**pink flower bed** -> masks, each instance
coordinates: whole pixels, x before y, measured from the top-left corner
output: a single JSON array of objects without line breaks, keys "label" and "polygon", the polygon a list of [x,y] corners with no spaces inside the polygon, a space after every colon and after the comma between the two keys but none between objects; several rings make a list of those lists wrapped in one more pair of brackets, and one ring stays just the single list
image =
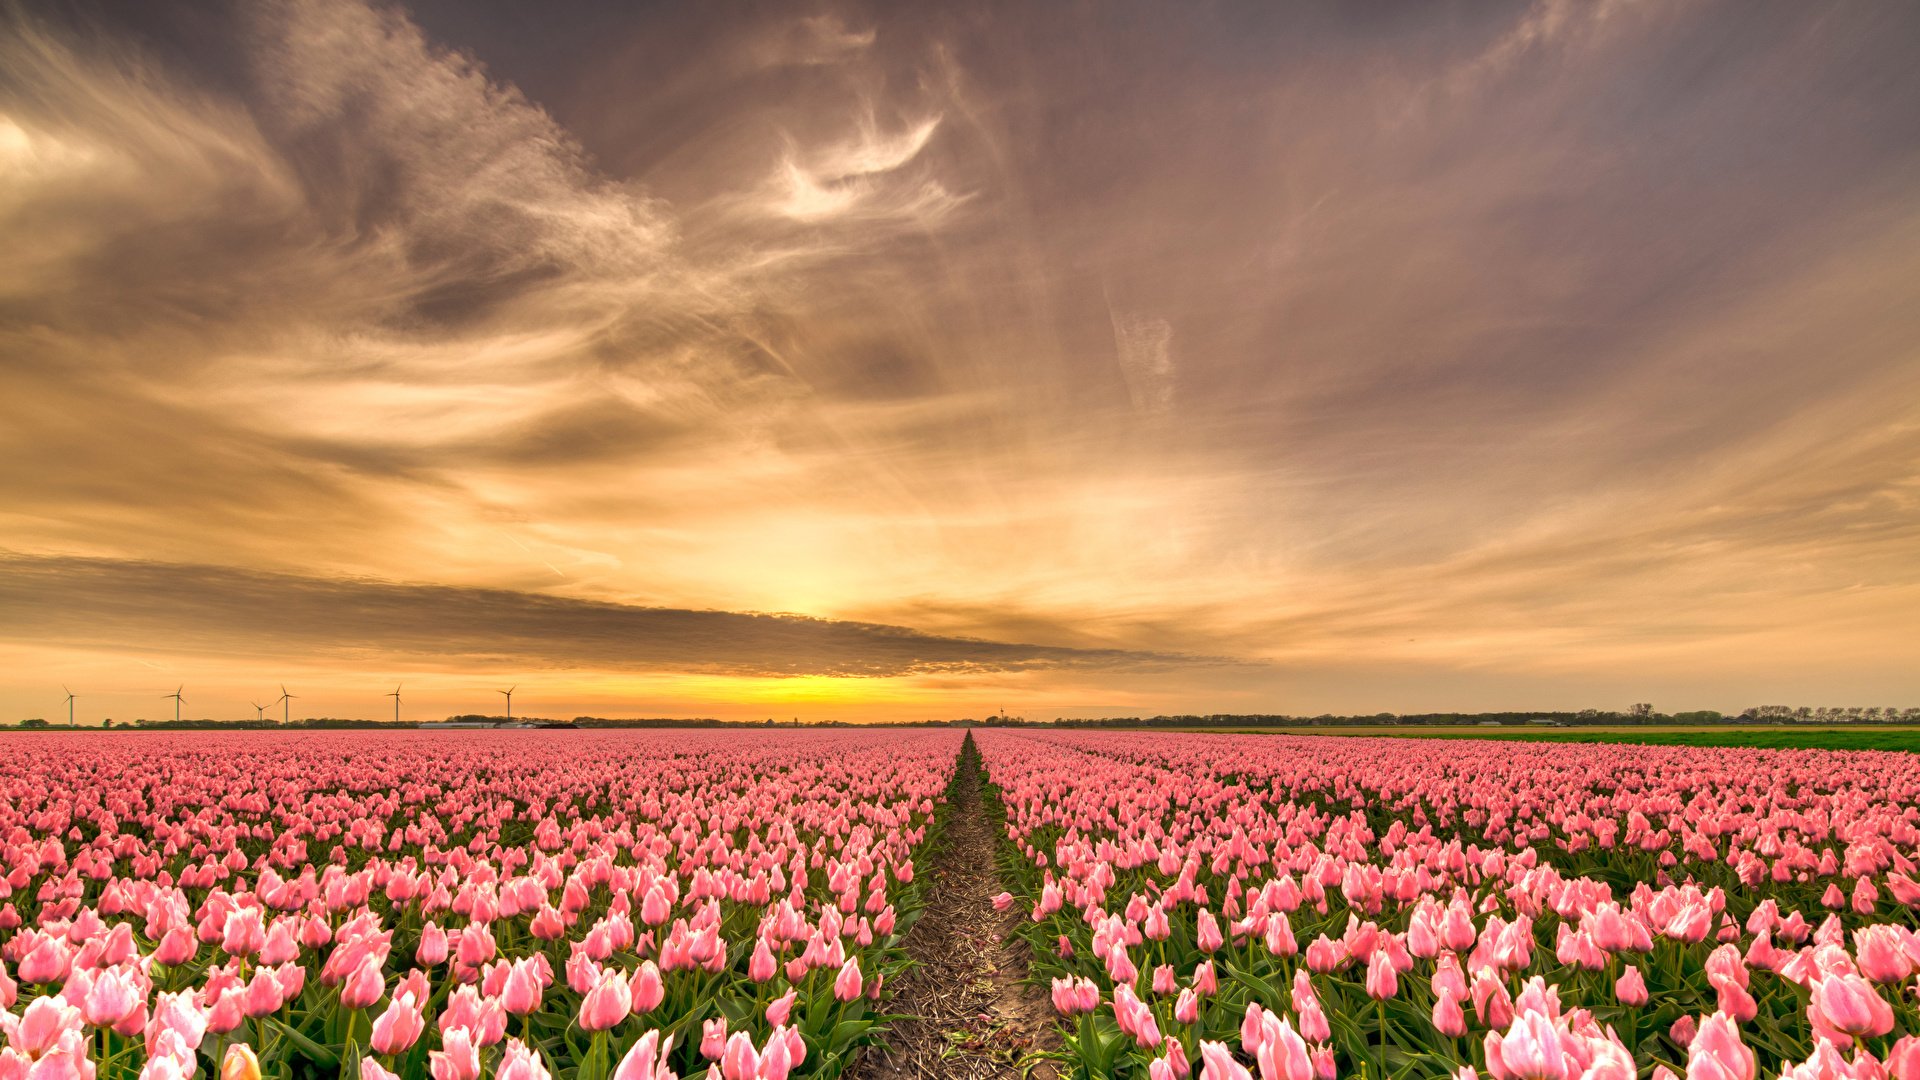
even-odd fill
[{"label": "pink flower bed", "polygon": [[1063,1060],[1082,1075],[1215,1080],[1328,1080],[1335,1076],[1490,1076],[1502,1080],[1630,1080],[1633,1076],[1698,1080],[1920,1080],[1915,904],[1920,904],[1920,767],[1912,755],[1876,752],[1771,751],[1401,739],[986,731],[977,736],[986,772],[1004,796],[1012,889],[1001,901],[1025,911],[1038,965],[1072,1031]]},{"label": "pink flower bed", "polygon": [[961,741],[951,732],[609,733],[0,734],[0,1080],[177,1080],[203,1069],[231,1078],[295,1076],[662,1080],[708,1069],[723,1080],[833,1076],[872,1034],[885,981],[903,966],[899,940],[922,903],[914,874]]}]

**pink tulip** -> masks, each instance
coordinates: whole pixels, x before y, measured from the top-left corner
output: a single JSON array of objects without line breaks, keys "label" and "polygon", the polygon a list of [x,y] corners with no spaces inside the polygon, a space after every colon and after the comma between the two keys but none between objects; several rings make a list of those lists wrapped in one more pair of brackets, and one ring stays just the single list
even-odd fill
[{"label": "pink tulip", "polygon": [[1730,981],[1723,981],[1715,984],[1718,1011],[1737,1022],[1751,1021],[1757,1014],[1757,1003],[1748,991],[1738,983]]},{"label": "pink tulip", "polygon": [[277,965],[298,959],[302,947],[295,926],[287,918],[275,921],[268,929],[258,955],[259,963],[267,965]]},{"label": "pink tulip", "polygon": [[1377,1000],[1384,1000],[1394,997],[1397,993],[1398,984],[1396,971],[1385,951],[1375,951],[1369,961],[1365,984],[1366,994]]},{"label": "pink tulip", "polygon": [[1196,943],[1203,952],[1211,953],[1219,949],[1224,942],[1223,935],[1212,913],[1203,908],[1199,913],[1196,934]]},{"label": "pink tulip", "polygon": [[72,1007],[59,997],[42,997],[29,1004],[16,1022],[10,1015],[4,1018],[9,1022],[5,1029],[8,1045],[29,1058],[36,1060],[54,1051],[67,1037],[81,1035],[85,1021],[80,1009]]},{"label": "pink tulip", "polygon": [[45,984],[64,981],[71,966],[71,953],[63,943],[57,939],[41,936],[18,963],[17,973],[21,981],[31,984]]},{"label": "pink tulip", "polygon": [[394,997],[381,1015],[373,1021],[369,1045],[380,1054],[392,1056],[410,1049],[418,1040],[425,1028],[425,1019],[422,1008],[410,992],[402,992]]},{"label": "pink tulip", "polygon": [[759,1066],[759,1056],[755,1049],[752,1039],[746,1032],[734,1032],[727,1039],[720,1056],[720,1064],[723,1080],[754,1080]]},{"label": "pink tulip", "polygon": [[281,1008],[285,1000],[281,985],[273,968],[258,968],[247,984],[240,1004],[242,1012],[250,1018],[259,1018],[271,1015]]},{"label": "pink tulip", "polygon": [[449,942],[446,932],[429,920],[422,928],[415,956],[417,962],[427,967],[434,967],[446,961],[449,955]]},{"label": "pink tulip", "polygon": [[1615,997],[1623,1005],[1637,1008],[1646,1004],[1649,998],[1648,992],[1639,968],[1633,965],[1626,965],[1615,984]]},{"label": "pink tulip", "polygon": [[1715,1013],[1700,1024],[1698,1032],[1690,1043],[1687,1073],[1687,1080],[1755,1080],[1757,1063],[1754,1053],[1742,1043],[1736,1023],[1724,1014]]},{"label": "pink tulip", "polygon": [[1450,989],[1442,989],[1436,999],[1430,1018],[1437,1032],[1449,1038],[1460,1038],[1466,1034],[1466,1023],[1464,1011]]},{"label": "pink tulip", "polygon": [[598,1031],[612,1029],[635,1011],[635,1002],[624,973],[612,970],[603,970],[594,986],[585,995],[579,1010],[578,1023],[583,1030]]},{"label": "pink tulip", "polygon": [[785,993],[768,1004],[765,1011],[765,1016],[768,1023],[777,1028],[783,1026],[787,1023],[797,998],[797,991],[790,989]]},{"label": "pink tulip", "polygon": [[674,1039],[671,1035],[663,1037],[658,1030],[647,1032],[633,1045],[614,1071],[611,1080],[678,1080],[677,1075],[668,1067]]},{"label": "pink tulip", "polygon": [[250,957],[259,953],[267,938],[267,932],[261,913],[256,909],[244,908],[234,910],[227,915],[222,929],[221,948],[231,956]]},{"label": "pink tulip", "polygon": [[1904,1035],[1896,1042],[1884,1062],[1887,1075],[1893,1080],[1920,1080],[1920,1038],[1913,1035]]},{"label": "pink tulip", "polygon": [[1174,993],[1178,985],[1177,976],[1171,965],[1161,964],[1154,970],[1152,978],[1152,988],[1154,993],[1163,995]]},{"label": "pink tulip", "polygon": [[550,1074],[545,1067],[537,1050],[530,1050],[517,1039],[508,1039],[506,1043],[502,1058],[494,1073],[494,1080],[550,1080]]},{"label": "pink tulip", "polygon": [[1197,964],[1192,974],[1192,987],[1198,994],[1207,995],[1217,994],[1219,990],[1218,977],[1210,959]]},{"label": "pink tulip", "polygon": [[664,1000],[665,990],[662,976],[658,968],[650,959],[642,962],[631,983],[632,997],[632,1011],[635,1015],[649,1013]]},{"label": "pink tulip", "polygon": [[758,939],[749,962],[748,973],[751,980],[757,983],[765,983],[774,978],[778,971],[778,963],[764,936]]},{"label": "pink tulip", "polygon": [[376,1004],[385,993],[385,982],[380,963],[376,956],[368,953],[341,984],[340,998],[344,1007],[351,1009],[364,1009]]},{"label": "pink tulip", "polygon": [[1203,1040],[1199,1045],[1203,1065],[1198,1080],[1252,1080],[1252,1074],[1234,1059],[1229,1049],[1222,1043]]},{"label": "pink tulip", "polygon": [[207,1030],[218,1035],[224,1035],[237,1029],[246,1017],[244,1009],[246,998],[245,987],[237,985],[229,985],[214,997],[213,1004],[206,1010]]},{"label": "pink tulip", "polygon": [[787,1031],[776,1027],[775,1031],[769,1036],[763,1049],[757,1057],[757,1080],[787,1080],[793,1064]]},{"label": "pink tulip", "polygon": [[1889,924],[1878,924],[1860,928],[1854,932],[1855,958],[1861,975],[1874,982],[1885,985],[1903,982],[1920,967],[1920,946],[1913,945],[1913,935],[1901,927]]},{"label": "pink tulip", "polygon": [[1313,1043],[1327,1043],[1331,1038],[1331,1027],[1323,1008],[1317,999],[1311,999],[1299,1008],[1299,1033]]},{"label": "pink tulip", "polygon": [[1890,1032],[1894,1022],[1892,1010],[1871,984],[1857,975],[1836,973],[1817,980],[1812,987],[1809,1015],[1816,1030],[1825,1033],[1844,1046],[1855,1036],[1877,1037]]},{"label": "pink tulip", "polygon": [[478,1050],[466,1028],[454,1028],[441,1033],[442,1049],[429,1052],[429,1070],[432,1080],[477,1080],[480,1074],[481,1066]]},{"label": "pink tulip", "polygon": [[155,962],[165,966],[178,966],[190,962],[196,954],[198,946],[190,930],[183,926],[177,926],[167,931],[151,954]]},{"label": "pink tulip", "polygon": [[1092,1010],[1083,1007],[1077,989],[1076,979],[1055,977],[1051,983],[1051,1000],[1056,1010],[1063,1016],[1070,1016]]},{"label": "pink tulip", "polygon": [[844,1002],[855,1000],[860,997],[863,988],[862,975],[857,955],[847,959],[840,969],[834,983],[834,994],[837,1000]]},{"label": "pink tulip", "polygon": [[110,968],[93,981],[81,1006],[82,1013],[87,1023],[97,1027],[111,1028],[135,1011],[141,1003],[141,996],[128,973]]},{"label": "pink tulip", "polygon": [[1256,1056],[1262,1080],[1313,1080],[1314,1074],[1308,1046],[1286,1021],[1269,1014],[1265,1019],[1263,1035]]},{"label": "pink tulip", "polygon": [[502,1007],[511,1015],[524,1016],[536,1011],[540,1006],[544,990],[537,968],[528,960],[515,960],[510,967],[499,995]]},{"label": "pink tulip", "polygon": [[1505,1034],[1488,1033],[1486,1055],[1489,1070],[1502,1079],[1513,1078],[1520,1080],[1564,1080],[1568,1072],[1559,1033],[1550,1019],[1541,1013],[1527,1012],[1518,1016]]},{"label": "pink tulip", "polygon": [[[182,1062],[179,1058],[171,1056],[149,1057],[139,1072],[139,1080],[189,1080],[191,1075],[189,1065]],[[9,1075],[3,1055],[14,1053],[9,1050],[0,1052],[0,1076]],[[19,1075],[26,1076],[24,1066]]]},{"label": "pink tulip", "polygon": [[642,920],[647,926],[656,927],[664,924],[671,916],[671,905],[663,890],[656,888],[648,891],[642,902],[641,910]]},{"label": "pink tulip", "polygon": [[[144,1035],[149,1058],[179,1051],[190,1056],[200,1045],[208,1028],[207,1014],[195,1003],[193,991],[185,990],[174,993],[162,993],[156,997]],[[163,1048],[163,1042],[174,1050]]]},{"label": "pink tulip", "polygon": [[1580,1075],[1580,1080],[1636,1080],[1638,1071],[1632,1058],[1626,1049],[1616,1041],[1595,1038],[1587,1041],[1592,1057],[1586,1068]]}]

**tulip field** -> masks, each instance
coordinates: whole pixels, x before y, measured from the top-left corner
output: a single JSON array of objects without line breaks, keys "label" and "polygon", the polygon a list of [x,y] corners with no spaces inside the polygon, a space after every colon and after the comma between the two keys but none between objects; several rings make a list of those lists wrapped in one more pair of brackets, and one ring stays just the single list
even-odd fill
[{"label": "tulip field", "polygon": [[1504,1080],[1596,1080],[1680,1076],[1693,1080],[1920,1078],[1915,907],[1920,901],[1920,768],[1911,754],[1346,738],[983,732],[978,739],[987,773],[1006,807],[1008,903],[1029,911],[1029,935],[1058,1009],[1074,1025],[1061,1059],[1083,1075],[1292,1080],[1341,1076],[1489,1076]]},{"label": "tulip field", "polygon": [[403,734],[0,737],[0,1004],[6,1006],[0,1080],[177,1080],[191,1075],[532,1080],[658,1080],[714,1067],[731,1080],[835,1075],[875,1027],[874,1001],[903,962],[899,941],[920,903],[914,868],[951,775],[960,736],[794,732],[744,739],[703,732],[622,735]]},{"label": "tulip field", "polygon": [[992,906],[1018,915],[1034,994],[1052,1001],[1059,1036],[1025,1063],[1061,1076],[1218,1080],[1489,1076],[1498,1080],[1920,1080],[1920,768],[1909,754],[1203,734],[843,729],[781,731],[66,733],[0,736],[0,1080],[183,1080],[188,1077],[390,1080],[767,1080],[861,1074],[866,1049],[884,1040],[931,888],[958,776],[985,778],[965,821],[991,820],[1002,892]]}]

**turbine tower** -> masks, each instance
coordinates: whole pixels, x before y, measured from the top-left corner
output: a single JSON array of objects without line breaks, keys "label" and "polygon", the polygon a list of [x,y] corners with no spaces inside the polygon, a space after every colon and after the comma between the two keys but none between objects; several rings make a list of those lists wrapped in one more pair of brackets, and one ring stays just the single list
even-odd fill
[{"label": "turbine tower", "polygon": [[75,696],[70,689],[63,685],[63,690],[66,693],[65,702],[68,706],[69,712],[69,728],[74,727],[74,708]]},{"label": "turbine tower", "polygon": [[400,716],[401,694],[402,684],[396,684],[396,690],[385,695],[394,698],[394,720],[397,725],[400,720]]},{"label": "turbine tower", "polygon": [[288,693],[284,685],[285,684],[281,684],[282,695],[275,703],[279,703],[283,705],[283,726],[289,721],[290,707],[290,701],[296,696]]},{"label": "turbine tower", "polygon": [[182,696],[184,686],[182,683],[174,692],[168,695],[164,695],[163,698],[169,698],[175,701],[175,723],[180,722],[180,708],[184,700]]},{"label": "turbine tower", "polygon": [[502,693],[506,700],[507,720],[510,724],[512,720],[511,705],[512,695],[517,686],[517,685],[504,691],[498,690],[494,692]]}]

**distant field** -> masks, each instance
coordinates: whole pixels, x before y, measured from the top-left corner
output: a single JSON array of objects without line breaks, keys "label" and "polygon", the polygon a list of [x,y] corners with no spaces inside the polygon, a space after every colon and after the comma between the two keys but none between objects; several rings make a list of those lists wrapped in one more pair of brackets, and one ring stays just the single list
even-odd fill
[{"label": "distant field", "polygon": [[1394,726],[1333,728],[1311,727],[1250,728],[1227,727],[1165,728],[1155,730],[1255,734],[1288,734],[1333,737],[1366,736],[1441,739],[1489,739],[1552,742],[1603,742],[1642,745],[1664,745],[1790,749],[1886,750],[1920,752],[1920,727],[1904,726],[1872,727],[1773,727],[1677,726],[1651,730],[1641,727],[1598,726],[1573,729],[1463,726],[1431,727]]}]

